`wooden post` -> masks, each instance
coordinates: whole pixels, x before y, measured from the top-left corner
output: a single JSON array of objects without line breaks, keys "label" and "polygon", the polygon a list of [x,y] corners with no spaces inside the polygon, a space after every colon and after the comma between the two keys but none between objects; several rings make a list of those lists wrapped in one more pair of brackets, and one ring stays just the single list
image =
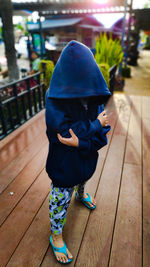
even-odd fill
[{"label": "wooden post", "polygon": [[42,28],[41,17],[39,14],[39,19],[38,20],[39,24],[39,28],[40,40],[40,55],[42,59],[43,57],[43,43],[42,32]]}]

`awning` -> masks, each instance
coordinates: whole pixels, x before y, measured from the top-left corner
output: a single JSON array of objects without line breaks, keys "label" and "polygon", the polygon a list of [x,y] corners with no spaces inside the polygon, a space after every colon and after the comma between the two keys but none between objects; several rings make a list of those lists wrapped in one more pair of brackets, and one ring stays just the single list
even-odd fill
[{"label": "awning", "polygon": [[100,26],[97,26],[85,24],[82,24],[78,26],[81,28],[91,29],[96,32],[98,31],[99,32],[104,30],[104,27]]},{"label": "awning", "polygon": [[[56,19],[46,20],[42,22],[41,21],[42,30],[50,29],[55,28],[74,25],[80,22],[83,18],[69,18],[67,19]],[[39,30],[39,23],[28,22],[27,25],[28,30],[31,31],[35,31]]]}]

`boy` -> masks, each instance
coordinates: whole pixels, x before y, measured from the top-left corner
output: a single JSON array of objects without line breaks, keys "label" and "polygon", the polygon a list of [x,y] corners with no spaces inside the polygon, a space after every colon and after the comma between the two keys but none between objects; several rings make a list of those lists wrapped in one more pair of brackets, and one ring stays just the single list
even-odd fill
[{"label": "boy", "polygon": [[87,207],[92,210],[96,207],[96,201],[88,194],[83,193],[86,181],[91,178],[96,168],[98,156],[98,150],[102,147],[107,144],[107,133],[110,129],[104,109],[103,104],[111,94],[101,73],[92,53],[88,47],[76,41],[71,41],[63,50],[54,70],[49,88],[46,93],[46,133],[50,143],[49,147],[49,151],[46,164],[46,170],[52,181],[50,192],[49,208],[49,212],[51,224],[51,229],[50,242],[57,260],[61,263],[68,263],[72,261],[72,256],[63,240],[62,233],[66,220],[67,210],[75,187],[76,190],[75,197],[83,203]]}]

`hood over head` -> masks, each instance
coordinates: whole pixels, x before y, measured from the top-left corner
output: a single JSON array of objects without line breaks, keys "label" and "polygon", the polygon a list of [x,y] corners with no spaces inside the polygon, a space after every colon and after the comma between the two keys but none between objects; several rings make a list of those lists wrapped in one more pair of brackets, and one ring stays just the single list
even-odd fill
[{"label": "hood over head", "polygon": [[72,40],[66,46],[63,50],[58,60],[54,70],[48,91],[48,97],[58,99],[69,99],[85,97],[92,97],[96,98],[99,102],[104,103],[111,94],[100,70],[90,49],[82,43]]}]

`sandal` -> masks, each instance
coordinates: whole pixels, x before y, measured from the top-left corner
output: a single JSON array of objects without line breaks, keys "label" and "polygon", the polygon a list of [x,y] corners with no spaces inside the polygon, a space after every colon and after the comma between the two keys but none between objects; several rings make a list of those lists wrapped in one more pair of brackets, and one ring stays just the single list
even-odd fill
[{"label": "sandal", "polygon": [[54,254],[56,258],[57,259],[55,252],[55,251],[58,252],[65,254],[67,256],[68,262],[64,262],[57,260],[58,262],[62,264],[67,264],[71,262],[73,260],[69,258],[68,259],[67,252],[67,247],[64,241],[64,246],[59,248],[59,247],[54,246],[52,242],[52,235],[50,235],[50,238],[49,238],[51,246],[52,246]]},{"label": "sandal", "polygon": [[[93,207],[90,206],[86,203],[89,202],[92,204],[93,204],[92,201],[91,196],[87,193],[86,193],[88,196],[88,198],[82,198],[81,200],[83,204],[87,207],[92,210],[96,208],[96,205],[93,205]],[[75,194],[77,200],[77,191]]]}]

